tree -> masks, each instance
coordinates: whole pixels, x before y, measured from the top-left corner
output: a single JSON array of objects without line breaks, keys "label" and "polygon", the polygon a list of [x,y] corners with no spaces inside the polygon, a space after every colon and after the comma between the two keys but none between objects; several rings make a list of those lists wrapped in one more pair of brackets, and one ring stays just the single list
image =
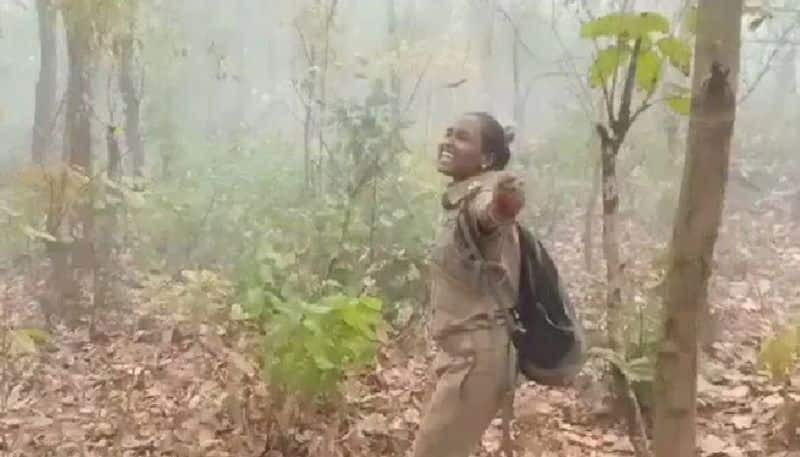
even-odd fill
[{"label": "tree", "polygon": [[[602,90],[604,120],[597,123],[596,129],[600,139],[603,222],[603,250],[606,263],[607,292],[606,299],[606,325],[608,349],[619,356],[614,359],[625,360],[625,322],[622,310],[622,265],[619,242],[619,200],[617,173],[617,158],[626,138],[639,116],[654,105],[652,99],[662,79],[665,61],[688,76],[690,70],[691,50],[686,43],[670,34],[670,22],[658,13],[644,12],[640,13],[615,13],[592,20],[582,25],[581,36],[593,40],[597,53],[589,75],[590,86]],[[649,453],[638,406],[622,367],[614,365],[612,369],[619,406],[626,405],[629,433],[639,456]],[[634,102],[637,89],[641,94],[639,103]],[[601,50],[601,40],[607,43]]]},{"label": "tree", "polygon": [[707,286],[714,248],[720,224],[729,164],[730,149],[736,112],[743,0],[700,0],[698,9],[696,49],[687,155],[671,248],[671,259],[666,282],[664,332],[657,364],[655,426],[655,450],[658,457],[687,457],[696,455],[696,430],[695,426],[697,378],[698,322],[707,303]]},{"label": "tree", "polygon": [[132,159],[133,171],[134,176],[142,176],[145,163],[145,155],[141,132],[141,88],[137,88],[136,75],[141,72],[136,55],[136,26],[137,0],[131,0],[126,13],[127,17],[121,31],[118,35],[116,45],[119,62],[119,89],[125,104],[125,127],[124,131],[127,149]]},{"label": "tree", "polygon": [[58,12],[51,0],[37,0],[37,5],[40,44],[40,66],[39,79],[36,85],[36,95],[32,147],[32,158],[34,162],[40,164],[44,163],[53,145],[56,108],[58,57],[56,35]]},{"label": "tree", "polygon": [[[85,176],[92,176],[92,147],[91,118],[93,95],[91,78],[93,62],[92,49],[93,31],[87,22],[91,12],[89,2],[85,0],[79,0],[67,4],[62,11],[65,23],[69,69],[66,99],[65,140],[65,162]],[[93,219],[90,205],[84,204],[77,209],[78,215],[71,232],[79,234],[78,238],[81,242],[75,244],[76,251],[72,253],[78,265],[87,266],[90,262],[89,258],[91,250],[88,246],[93,234]]]}]

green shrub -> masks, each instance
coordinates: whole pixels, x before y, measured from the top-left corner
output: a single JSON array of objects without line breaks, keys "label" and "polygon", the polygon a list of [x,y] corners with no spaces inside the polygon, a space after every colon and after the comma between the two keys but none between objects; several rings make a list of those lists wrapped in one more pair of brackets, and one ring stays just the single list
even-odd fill
[{"label": "green shrub", "polygon": [[283,391],[298,393],[312,399],[321,399],[335,392],[346,374],[364,367],[374,359],[378,345],[377,333],[381,323],[381,300],[370,297],[350,297],[337,295],[324,298],[317,303],[295,302],[276,307],[272,318],[264,322],[266,336],[263,341],[263,366],[265,374],[273,386]]}]

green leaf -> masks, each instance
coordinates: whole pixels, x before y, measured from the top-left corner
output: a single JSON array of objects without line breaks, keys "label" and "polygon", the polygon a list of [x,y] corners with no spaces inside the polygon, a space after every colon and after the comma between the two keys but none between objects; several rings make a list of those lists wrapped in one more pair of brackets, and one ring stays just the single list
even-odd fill
[{"label": "green leaf", "polygon": [[12,354],[31,354],[36,352],[38,346],[47,343],[49,336],[45,331],[37,329],[19,329],[11,331],[11,346],[10,350]]},{"label": "green leaf", "polygon": [[600,87],[607,82],[612,75],[617,71],[619,67],[626,63],[630,57],[631,51],[626,47],[611,46],[600,51],[590,70],[590,75],[589,80],[591,87],[595,88]]},{"label": "green leaf", "polygon": [[661,76],[662,59],[659,55],[652,51],[647,51],[639,55],[637,66],[636,81],[639,88],[648,94],[653,93]]},{"label": "green leaf", "polygon": [[604,37],[613,37],[627,39],[634,39],[658,32],[665,34],[669,32],[669,21],[662,14],[648,12],[637,14],[612,14],[604,16],[583,24],[580,34],[582,38],[587,38],[592,39]]},{"label": "green leaf", "polygon": [[658,41],[657,45],[661,52],[668,58],[671,65],[680,71],[686,76],[690,75],[691,68],[692,50],[688,44],[677,38],[671,37],[665,37]]},{"label": "green leaf", "polygon": [[374,311],[380,312],[382,308],[382,302],[379,298],[371,297],[360,297],[360,303],[365,307]]},{"label": "green leaf", "polygon": [[681,115],[689,115],[691,111],[691,96],[672,96],[665,99],[670,109],[674,112]]},{"label": "green leaf", "polygon": [[626,374],[631,382],[650,382],[654,381],[655,367],[653,360],[647,356],[627,361]]},{"label": "green leaf", "polygon": [[772,378],[779,381],[787,378],[794,369],[798,354],[798,345],[800,342],[798,339],[798,333],[796,328],[791,327],[782,331],[765,342],[762,347],[759,357],[761,364],[765,366],[769,371]]}]

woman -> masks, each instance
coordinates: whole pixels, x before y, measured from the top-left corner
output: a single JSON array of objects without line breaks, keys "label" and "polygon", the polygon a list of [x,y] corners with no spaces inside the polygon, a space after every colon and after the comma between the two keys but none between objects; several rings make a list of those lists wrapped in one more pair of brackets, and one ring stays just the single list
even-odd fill
[{"label": "woman", "polygon": [[[486,429],[513,391],[516,373],[515,356],[504,321],[505,314],[497,301],[513,306],[513,296],[503,300],[486,289],[487,281],[510,281],[512,292],[517,290],[520,264],[518,236],[513,223],[524,202],[521,180],[504,170],[510,158],[509,144],[512,138],[490,114],[469,112],[447,129],[445,138],[438,148],[438,171],[452,178],[443,196],[444,220],[436,242],[433,258],[431,299],[433,311],[431,326],[433,337],[441,351],[435,363],[437,383],[413,447],[413,457],[468,457],[479,442]],[[483,277],[467,250],[468,238],[472,238],[486,260],[497,267],[492,278]],[[461,229],[464,225],[473,234],[466,238]],[[466,224],[457,224],[461,214]]]}]

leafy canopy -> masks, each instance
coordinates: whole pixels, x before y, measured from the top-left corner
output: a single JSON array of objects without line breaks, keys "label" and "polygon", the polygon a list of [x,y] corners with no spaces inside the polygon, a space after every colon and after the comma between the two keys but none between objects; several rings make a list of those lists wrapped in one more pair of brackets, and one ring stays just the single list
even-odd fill
[{"label": "leafy canopy", "polygon": [[[688,43],[670,34],[670,23],[663,15],[651,12],[642,13],[620,13],[607,15],[585,23],[581,28],[581,37],[598,41],[603,40],[609,41],[608,45],[599,49],[596,57],[589,71],[589,83],[592,88],[604,87],[608,92],[610,84],[620,80],[619,70],[628,68],[635,53],[636,63],[636,71],[635,78],[636,88],[648,96],[652,95],[662,79],[665,62],[685,76],[689,75],[691,70],[692,50]],[[684,93],[668,97],[668,107],[679,113],[688,112],[688,99]],[[638,52],[634,50],[639,42]]]}]

